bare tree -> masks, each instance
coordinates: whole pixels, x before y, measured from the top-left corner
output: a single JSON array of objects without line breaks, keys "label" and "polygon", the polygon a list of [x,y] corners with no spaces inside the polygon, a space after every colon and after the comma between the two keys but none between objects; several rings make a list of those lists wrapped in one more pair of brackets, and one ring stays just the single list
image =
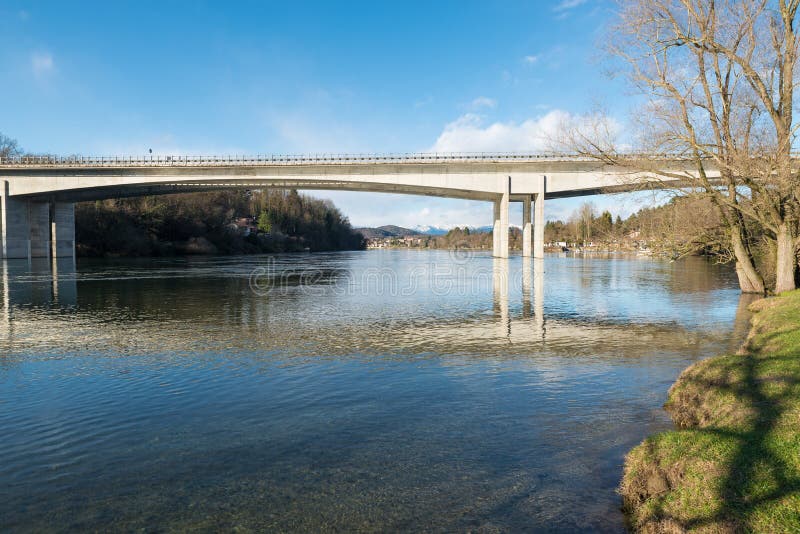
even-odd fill
[{"label": "bare tree", "polygon": [[582,239],[585,243],[591,241],[593,236],[593,224],[595,216],[595,207],[593,203],[589,202],[585,202],[581,204],[578,212],[582,233]]},{"label": "bare tree", "polygon": [[776,243],[776,293],[795,288],[795,251],[798,246],[798,177],[790,154],[796,130],[793,118],[794,67],[798,57],[798,40],[794,27],[799,0],[619,0],[619,19],[610,32],[609,51],[618,61],[617,69],[646,100],[637,116],[638,127],[637,148],[649,153],[665,153],[692,162],[692,172],[672,172],[662,168],[663,162],[644,157],[624,157],[600,117],[581,125],[582,131],[572,128],[565,141],[574,149],[608,163],[625,166],[653,177],[662,178],[659,185],[677,187],[683,193],[710,198],[728,232],[742,291],[764,292],[764,279],[755,266],[746,220],[755,221]]},{"label": "bare tree", "polygon": [[21,151],[16,140],[6,136],[0,133],[0,158],[8,158],[17,156],[21,154]]}]

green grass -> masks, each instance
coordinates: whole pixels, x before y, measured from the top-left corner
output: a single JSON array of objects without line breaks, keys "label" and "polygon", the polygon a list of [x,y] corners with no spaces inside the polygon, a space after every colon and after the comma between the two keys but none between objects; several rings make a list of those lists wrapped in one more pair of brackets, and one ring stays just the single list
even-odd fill
[{"label": "green grass", "polygon": [[755,303],[753,326],[747,342],[739,354],[714,357],[689,367],[672,387],[665,407],[680,429],[651,436],[628,454],[620,491],[632,530],[644,532],[800,532],[800,290]]}]

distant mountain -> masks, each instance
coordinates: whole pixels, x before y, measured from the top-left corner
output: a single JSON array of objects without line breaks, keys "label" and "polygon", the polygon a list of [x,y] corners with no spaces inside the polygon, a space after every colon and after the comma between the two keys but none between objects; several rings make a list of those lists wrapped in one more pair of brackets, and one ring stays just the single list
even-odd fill
[{"label": "distant mountain", "polygon": [[376,239],[385,238],[415,236],[422,235],[422,233],[418,231],[393,225],[386,225],[375,228],[357,228],[355,230],[363,235],[367,239]]},{"label": "distant mountain", "polygon": [[[494,230],[492,225],[481,226],[477,227],[473,226],[461,226],[455,225],[453,226],[444,227],[422,226],[416,226],[414,229],[425,235],[439,236],[447,234],[452,229],[457,227],[462,228],[469,228],[470,232],[475,233],[490,233]],[[510,225],[512,227],[520,228],[517,225]]]},{"label": "distant mountain", "polygon": [[[445,235],[456,226],[448,227],[438,227],[426,225],[422,225],[416,226],[412,229],[401,227],[394,225],[386,225],[375,228],[357,228],[356,231],[361,233],[366,239],[394,238],[395,237],[400,238],[410,236],[417,236],[421,235],[438,236]],[[492,225],[476,227],[470,226],[469,228],[471,233],[490,233],[494,230]],[[512,224],[511,227],[520,228]]]},{"label": "distant mountain", "polygon": [[446,235],[450,228],[436,227],[428,225],[419,225],[414,227],[414,230],[422,234],[427,235],[435,236]]}]

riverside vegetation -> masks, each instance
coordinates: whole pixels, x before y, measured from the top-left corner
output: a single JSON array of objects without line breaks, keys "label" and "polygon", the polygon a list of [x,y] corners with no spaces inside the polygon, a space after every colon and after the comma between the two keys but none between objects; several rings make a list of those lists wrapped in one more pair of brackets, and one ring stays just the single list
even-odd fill
[{"label": "riverside vegetation", "polygon": [[748,340],[738,354],[724,355],[698,362],[685,370],[669,392],[666,408],[679,429],[651,436],[627,455],[621,492],[631,527],[642,532],[800,532],[800,294],[800,290],[756,302],[750,307],[755,313]]},{"label": "riverside vegetation", "polygon": [[[563,149],[631,170],[631,178],[645,188],[664,178],[678,181],[666,185],[675,193],[709,200],[725,230],[727,248],[731,251],[742,292],[778,294],[798,288],[797,254],[800,249],[800,174],[797,169],[796,148],[799,115],[795,112],[800,41],[797,20],[800,3],[796,0],[739,1],[735,0],[620,0],[602,41],[609,74],[625,81],[634,97],[631,123],[621,128],[615,117],[599,109],[569,123],[553,142]],[[693,164],[693,172],[677,173],[663,167],[656,157],[627,157],[631,154],[670,154]],[[774,272],[774,280],[767,280],[757,257],[762,241],[767,240],[768,263]]]},{"label": "riverside vegetation", "polygon": [[[566,220],[547,220],[544,233],[546,243],[598,250],[634,250],[645,248],[657,255],[673,259],[691,255],[708,256],[721,263],[735,263],[735,254],[730,244],[728,232],[711,199],[688,196],[674,196],[662,205],[643,208],[623,219],[620,215],[614,216],[607,210],[599,212],[591,202],[582,203]],[[388,226],[379,228],[358,229],[373,242],[383,242],[391,246],[444,249],[492,249],[491,229],[486,230],[455,227],[443,235],[426,235],[409,229]],[[774,284],[776,280],[774,243],[756,224],[747,225],[752,259],[767,283]],[[522,231],[512,226],[509,235],[510,249],[522,249]],[[404,237],[413,238],[406,241]]]},{"label": "riverside vegetation", "polygon": [[239,190],[143,197],[83,203],[76,206],[76,237],[78,254],[84,256],[165,256],[179,254],[243,254],[272,252],[350,250],[364,249],[364,238],[353,230],[349,222],[332,203],[300,194],[294,190],[243,191]]}]

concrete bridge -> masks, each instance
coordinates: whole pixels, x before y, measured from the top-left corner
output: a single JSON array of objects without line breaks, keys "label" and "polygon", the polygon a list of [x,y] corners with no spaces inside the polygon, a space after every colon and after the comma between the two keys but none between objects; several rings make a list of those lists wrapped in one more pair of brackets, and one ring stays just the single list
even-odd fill
[{"label": "concrete bridge", "polygon": [[523,256],[543,257],[544,239],[544,201],[550,199],[636,190],[648,183],[657,186],[680,178],[630,170],[650,168],[676,175],[692,175],[693,163],[670,157],[628,156],[624,165],[608,165],[591,158],[564,155],[479,154],[413,154],[403,155],[236,156],[62,157],[41,156],[0,159],[0,227],[3,231],[0,258],[75,257],[74,202],[102,199],[201,191],[223,188],[266,188],[364,191],[421,195],[489,201],[494,205],[493,253],[497,257],[509,257],[509,202],[523,202]]}]

